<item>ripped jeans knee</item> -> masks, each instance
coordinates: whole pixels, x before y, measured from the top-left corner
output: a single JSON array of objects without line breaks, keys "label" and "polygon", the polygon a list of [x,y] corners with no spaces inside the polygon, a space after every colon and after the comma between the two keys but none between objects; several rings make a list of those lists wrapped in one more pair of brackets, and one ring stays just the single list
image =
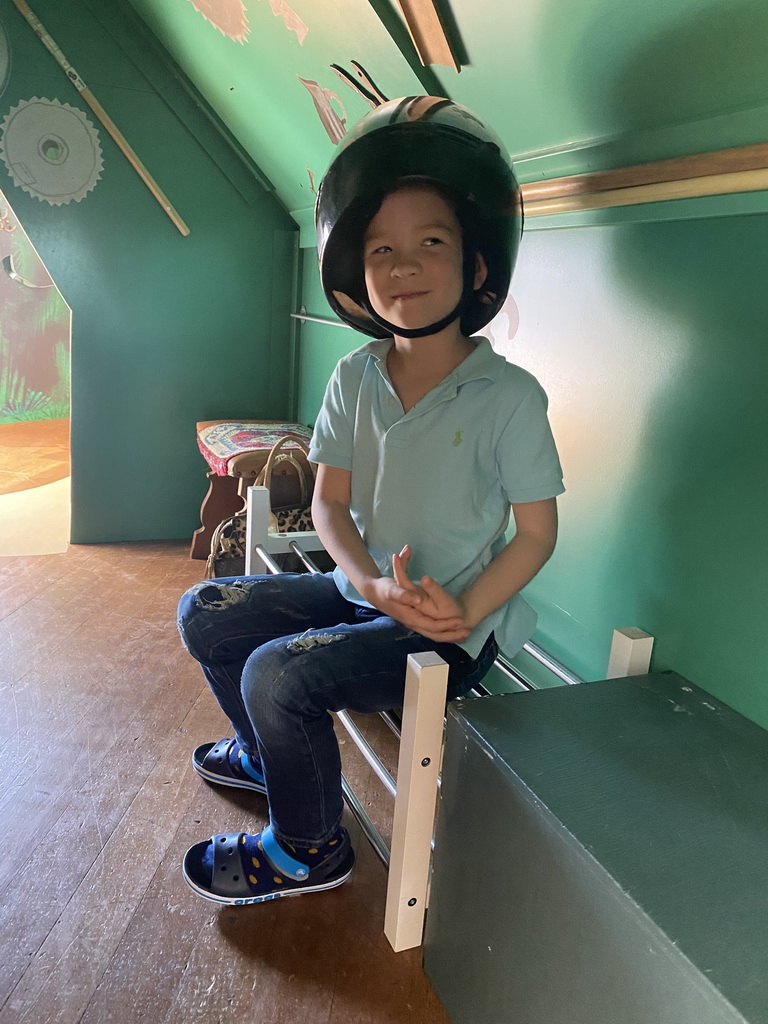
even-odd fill
[{"label": "ripped jeans knee", "polygon": [[313,633],[310,629],[298,636],[289,640],[285,649],[293,654],[299,654],[313,649],[319,647],[323,647],[335,642],[347,640],[349,634],[339,633]]},{"label": "ripped jeans knee", "polygon": [[178,609],[177,624],[183,645],[194,658],[203,663],[234,659],[250,653],[251,645],[243,651],[231,649],[232,640],[250,630],[254,616],[252,596],[254,589],[262,585],[263,577],[245,577],[202,581],[189,589],[181,598]]},{"label": "ripped jeans knee", "polygon": [[235,605],[247,602],[251,583],[246,579],[236,579],[230,582],[205,581],[194,586],[189,592],[199,609],[216,612],[226,610]]},{"label": "ripped jeans knee", "polygon": [[342,598],[330,575],[287,574],[220,578],[198,582],[182,596],[179,605],[177,623],[183,645],[195,659],[205,665],[244,661],[256,648],[280,636],[293,637],[313,627],[331,626],[349,619],[351,606]]}]

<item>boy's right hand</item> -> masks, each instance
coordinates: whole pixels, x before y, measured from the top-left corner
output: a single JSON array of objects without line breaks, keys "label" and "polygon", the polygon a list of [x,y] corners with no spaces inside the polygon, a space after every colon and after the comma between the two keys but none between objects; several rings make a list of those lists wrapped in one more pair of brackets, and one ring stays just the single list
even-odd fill
[{"label": "boy's right hand", "polygon": [[389,577],[372,578],[367,582],[363,596],[382,613],[391,617],[410,629],[436,642],[457,643],[466,639],[470,632],[461,617],[455,616],[444,618],[434,618],[418,608],[424,601],[424,597],[418,592],[418,588],[406,589]]}]

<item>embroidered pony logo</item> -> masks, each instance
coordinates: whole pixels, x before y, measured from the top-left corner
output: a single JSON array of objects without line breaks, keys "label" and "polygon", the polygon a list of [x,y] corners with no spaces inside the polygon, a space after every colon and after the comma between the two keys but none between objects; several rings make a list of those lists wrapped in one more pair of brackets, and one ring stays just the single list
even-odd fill
[{"label": "embroidered pony logo", "polygon": [[461,431],[457,431],[454,439],[452,443],[453,447],[458,447],[462,442]]}]

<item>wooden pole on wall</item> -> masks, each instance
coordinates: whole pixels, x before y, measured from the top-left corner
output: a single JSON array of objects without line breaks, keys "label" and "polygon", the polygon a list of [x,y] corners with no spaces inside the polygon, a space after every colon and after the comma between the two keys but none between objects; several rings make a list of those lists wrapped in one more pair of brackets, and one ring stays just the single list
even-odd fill
[{"label": "wooden pole on wall", "polygon": [[528,201],[532,201],[632,187],[729,173],[768,168],[768,143],[759,143],[627,166],[611,170],[597,171],[531,182],[523,186],[524,198]]},{"label": "wooden pole on wall", "polygon": [[696,197],[768,190],[768,143],[761,143],[608,170],[550,179],[523,185],[522,192],[526,216],[537,216]]},{"label": "wooden pole on wall", "polygon": [[525,216],[531,217],[586,210],[590,210],[699,197],[762,191],[768,191],[768,168],[749,171],[715,175],[611,190],[573,196],[567,196],[525,203]]},{"label": "wooden pole on wall", "polygon": [[69,79],[150,190],[169,217],[184,237],[190,234],[190,230],[167,198],[117,127],[82,79],[69,63],[62,52],[24,0],[12,0],[16,7],[66,74]]}]

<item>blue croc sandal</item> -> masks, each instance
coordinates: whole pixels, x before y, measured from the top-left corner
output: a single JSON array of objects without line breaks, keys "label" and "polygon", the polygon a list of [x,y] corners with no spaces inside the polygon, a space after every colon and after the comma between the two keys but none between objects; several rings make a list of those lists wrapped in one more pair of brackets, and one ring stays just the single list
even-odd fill
[{"label": "blue croc sandal", "polygon": [[196,748],[192,756],[193,767],[204,779],[215,784],[251,790],[266,795],[265,779],[260,770],[253,765],[248,754],[244,753],[235,739],[225,738],[216,743],[207,743]]},{"label": "blue croc sandal", "polygon": [[199,896],[221,905],[247,905],[280,898],[321,891],[338,886],[348,879],[354,866],[355,856],[346,830],[342,828],[338,846],[320,864],[310,867],[292,857],[279,843],[269,827],[253,836],[244,833],[220,834],[191,847],[185,855],[182,868],[184,879]]}]

